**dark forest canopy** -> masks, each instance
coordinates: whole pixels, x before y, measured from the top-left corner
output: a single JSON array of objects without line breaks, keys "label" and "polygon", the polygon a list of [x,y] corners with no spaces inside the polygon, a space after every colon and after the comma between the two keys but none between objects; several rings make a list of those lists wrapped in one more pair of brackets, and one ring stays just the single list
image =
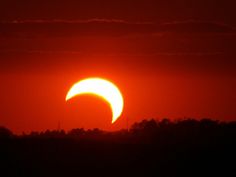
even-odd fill
[{"label": "dark forest canopy", "polygon": [[48,138],[59,139],[63,138],[81,140],[87,139],[94,140],[108,141],[127,142],[145,142],[152,141],[156,140],[161,137],[165,137],[172,138],[176,139],[186,137],[184,138],[200,137],[204,138],[205,137],[214,135],[219,137],[219,135],[223,136],[227,136],[236,135],[236,121],[228,122],[221,122],[217,120],[205,119],[198,120],[192,119],[184,119],[180,120],[172,121],[168,119],[157,120],[153,119],[143,120],[139,122],[134,123],[129,129],[123,129],[118,131],[112,132],[104,131],[97,128],[85,130],[84,128],[76,128],[71,130],[67,132],[63,130],[48,130],[40,132],[33,131],[29,134],[15,135],[8,129],[4,127],[0,127],[0,139],[8,139],[15,138],[24,139],[29,139],[33,138],[38,139],[46,139]]},{"label": "dark forest canopy", "polygon": [[208,119],[196,120],[192,119],[173,121],[166,119],[159,121],[152,119],[139,122],[132,125],[129,130],[122,130],[114,132],[108,132],[97,129],[89,130],[85,130],[81,128],[74,129],[67,132],[63,130],[48,130],[44,132],[33,132],[19,136],[15,135],[9,130],[3,127],[0,128],[0,176],[20,177],[31,176],[43,177],[46,176],[52,176],[62,177],[67,176],[71,177],[76,176],[89,177],[93,176],[110,177],[130,176],[139,177],[157,176],[164,177],[170,176],[174,177],[181,176],[218,176],[218,174],[223,174],[223,176],[236,176],[234,161],[236,157],[236,122],[221,122]]}]

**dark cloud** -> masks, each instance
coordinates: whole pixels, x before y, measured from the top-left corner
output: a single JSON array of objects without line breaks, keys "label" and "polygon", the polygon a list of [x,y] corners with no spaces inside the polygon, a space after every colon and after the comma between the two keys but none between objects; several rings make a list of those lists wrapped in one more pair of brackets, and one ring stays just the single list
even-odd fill
[{"label": "dark cloud", "polygon": [[[159,70],[167,68],[170,70],[178,71],[187,70],[199,72],[223,71],[234,72],[235,64],[236,37],[235,32],[236,23],[235,4],[234,0],[217,1],[209,0],[164,0],[141,0],[133,1],[88,0],[84,1],[78,0],[51,0],[47,1],[37,0],[2,0],[0,3],[0,45],[1,69],[9,70],[12,66],[30,68],[48,67],[53,66],[61,60],[63,64],[68,63],[72,60],[79,61],[94,58],[100,62],[101,57],[107,59],[111,58],[111,65],[116,62],[121,63],[119,66],[130,68],[134,67],[141,68],[145,67],[151,70]],[[74,67],[76,62],[75,62],[71,62]]]},{"label": "dark cloud", "polygon": [[86,20],[23,20],[17,20],[9,22],[0,22],[0,36],[3,37],[72,37],[77,37],[83,35],[99,35],[114,36],[139,34],[172,33],[235,33],[235,29],[229,25],[213,22],[190,21],[178,22],[174,22],[159,24],[152,22],[129,22],[124,20],[110,19],[90,19]]},{"label": "dark cloud", "polygon": [[161,54],[172,55],[187,54],[206,55],[219,53],[234,54],[235,52],[236,34],[235,30],[232,26],[220,23],[212,22],[193,21],[173,22],[159,24],[152,22],[131,22],[123,20],[111,19],[90,19],[88,20],[17,20],[9,22],[4,22],[0,23],[0,37],[2,42],[0,44],[0,52],[10,52],[23,51],[32,53],[33,52],[51,52],[94,53],[94,54],[101,53],[109,54],[113,53],[126,54],[141,54],[152,55]]},{"label": "dark cloud", "polygon": [[178,33],[178,32],[185,33],[233,33],[235,32],[235,28],[229,25],[217,22],[198,21],[185,21],[181,22],[177,21],[178,22],[165,23],[161,25],[160,24],[162,31]]},{"label": "dark cloud", "polygon": [[17,19],[23,20],[28,19],[32,20],[43,19],[49,20],[56,19],[74,20],[81,19],[101,18],[108,19],[124,19],[128,21],[154,21],[160,23],[171,21],[184,21],[190,19],[204,21],[220,21],[227,24],[236,25],[235,10],[236,3],[235,0],[224,0],[219,1],[211,0],[135,0],[137,1],[129,0],[124,1],[108,0],[52,0],[48,1],[36,0],[1,0],[0,5],[0,21],[14,20]]}]

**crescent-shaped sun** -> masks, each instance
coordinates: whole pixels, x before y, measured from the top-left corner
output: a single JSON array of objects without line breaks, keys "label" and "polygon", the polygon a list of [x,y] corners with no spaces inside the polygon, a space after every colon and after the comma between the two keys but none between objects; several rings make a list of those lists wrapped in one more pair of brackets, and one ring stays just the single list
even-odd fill
[{"label": "crescent-shaped sun", "polygon": [[123,107],[124,103],[122,95],[118,88],[111,82],[107,80],[100,78],[87,78],[76,83],[71,87],[66,96],[66,101],[67,101],[76,96],[83,94],[93,94],[101,97],[106,100],[109,104],[111,108],[112,112],[112,123],[114,123],[120,116],[123,110]]}]

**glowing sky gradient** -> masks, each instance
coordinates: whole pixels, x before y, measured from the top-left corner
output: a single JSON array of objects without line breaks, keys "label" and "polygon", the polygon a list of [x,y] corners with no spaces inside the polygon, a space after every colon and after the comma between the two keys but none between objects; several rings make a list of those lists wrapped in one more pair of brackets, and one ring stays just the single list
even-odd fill
[{"label": "glowing sky gradient", "polygon": [[[59,123],[66,130],[77,127],[92,128],[96,127],[109,130],[114,130],[127,127],[127,119],[129,125],[145,118],[161,118],[168,117],[172,119],[187,117],[200,118],[208,117],[221,120],[236,120],[236,112],[235,108],[236,96],[235,44],[236,40],[235,1],[231,0],[219,2],[214,1],[192,0],[169,1],[143,0],[122,2],[118,1],[53,1],[48,2],[24,0],[20,1],[14,0],[0,1],[0,78],[2,82],[0,90],[1,97],[0,118],[0,125],[5,126],[18,133],[36,130],[56,129]],[[92,96],[77,97],[69,106],[65,103],[64,98],[69,88],[77,81],[87,77],[104,77],[115,82],[123,93],[125,101],[124,114],[114,125],[110,124],[111,111],[108,105],[100,99]]]}]

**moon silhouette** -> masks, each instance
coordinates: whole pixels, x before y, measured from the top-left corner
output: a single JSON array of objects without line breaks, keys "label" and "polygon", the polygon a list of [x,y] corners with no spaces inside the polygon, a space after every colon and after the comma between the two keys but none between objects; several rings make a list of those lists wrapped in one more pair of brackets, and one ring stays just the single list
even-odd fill
[{"label": "moon silhouette", "polygon": [[122,95],[119,89],[111,82],[107,80],[100,78],[87,78],[76,83],[71,87],[66,96],[66,101],[67,101],[76,96],[83,94],[93,94],[98,96],[102,98],[108,102],[111,108],[112,112],[112,124],[119,118],[122,113],[124,103]]}]

